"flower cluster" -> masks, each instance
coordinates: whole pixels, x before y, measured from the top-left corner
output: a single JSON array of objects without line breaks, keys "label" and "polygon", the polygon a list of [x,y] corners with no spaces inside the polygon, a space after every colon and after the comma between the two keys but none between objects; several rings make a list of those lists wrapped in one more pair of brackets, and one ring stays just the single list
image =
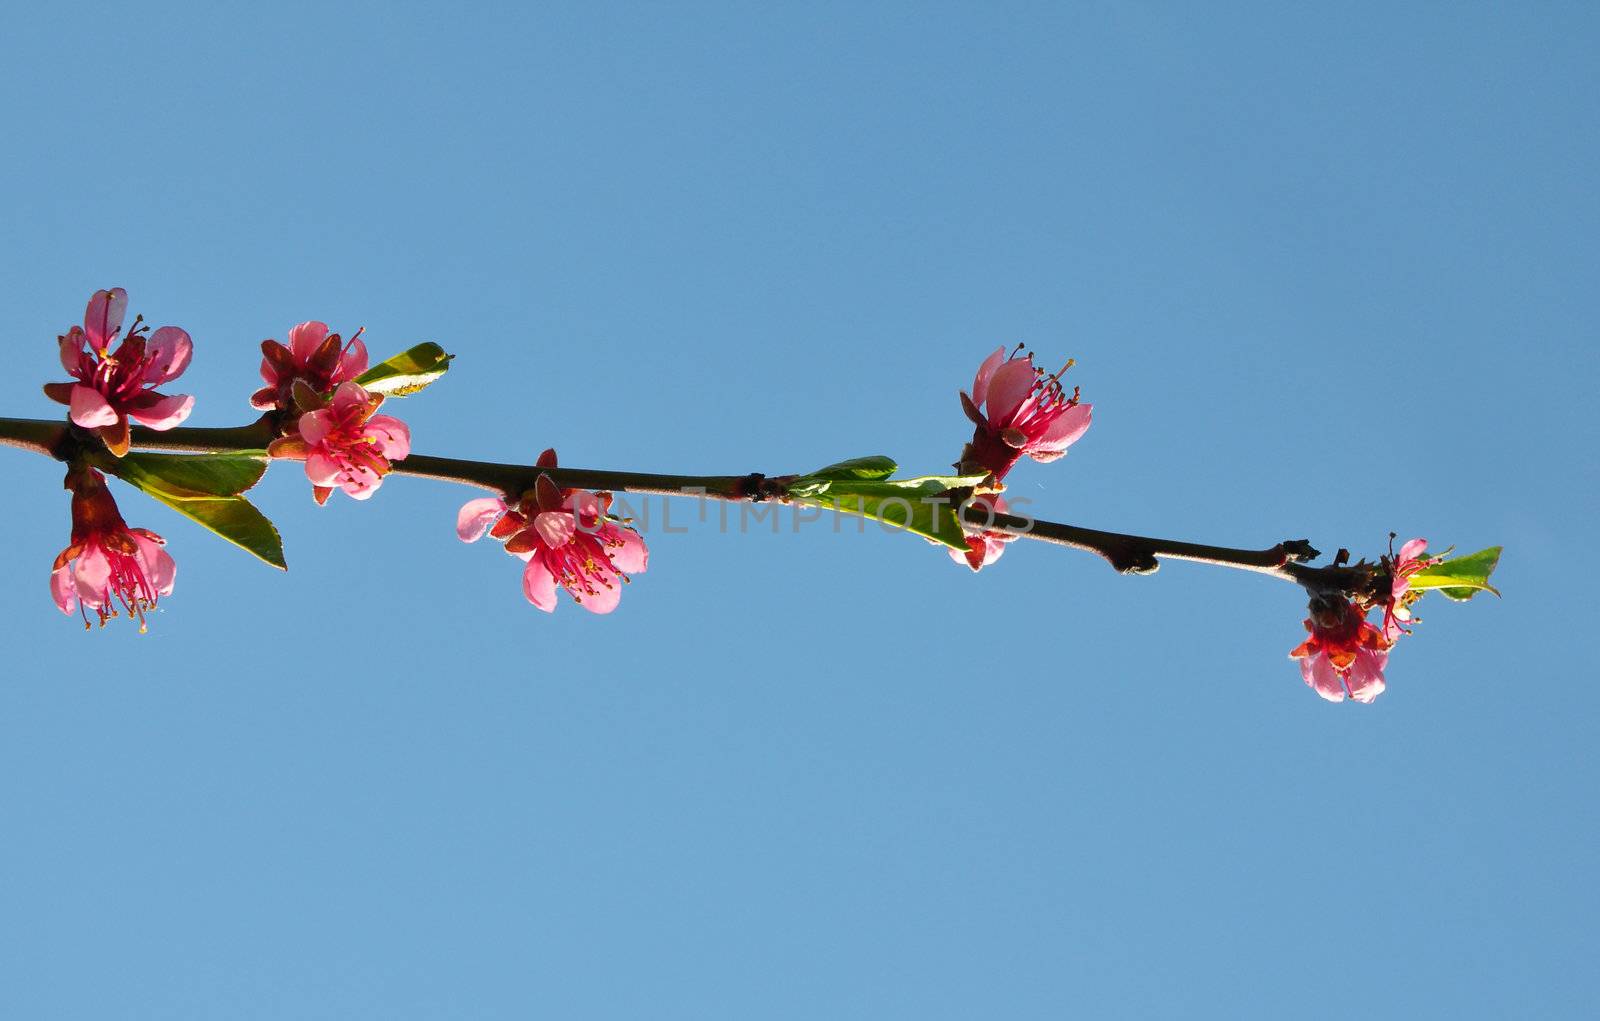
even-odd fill
[{"label": "flower cluster", "polygon": [[[578,605],[600,615],[616,609],[629,575],[646,571],[649,551],[637,532],[609,514],[610,493],[559,488],[548,474],[540,474],[533,490],[524,494],[513,509],[498,497],[475,499],[462,506],[457,519],[457,537],[470,544],[486,534],[505,543],[506,552],[526,561],[521,582],[527,600],[545,613],[555,611],[558,585],[566,590]],[[547,449],[535,463],[538,468],[556,468],[556,452]]]},{"label": "flower cluster", "polygon": [[259,371],[266,385],[251,396],[251,405],[260,410],[287,410],[293,406],[293,388],[296,381],[303,381],[315,394],[326,394],[343,383],[356,381],[368,369],[368,353],[360,338],[363,330],[359,328],[348,343],[343,343],[339,334],[330,332],[326,323],[307,320],[289,330],[287,346],[273,339],[262,341],[263,360]]},{"label": "flower cluster", "polygon": [[[370,394],[353,380],[340,383],[327,404],[304,411],[288,427],[288,434],[272,442],[267,449],[271,457],[303,461],[317,504],[324,504],[336,487],[358,500],[370,499],[392,468],[391,462],[405,458],[410,453],[410,432],[405,423],[394,417],[375,413],[385,400],[382,395]],[[319,400],[302,387],[297,392],[306,400]]]},{"label": "flower cluster", "polygon": [[[1068,396],[1060,379],[1074,363],[1070,360],[1057,373],[1047,376],[1033,363],[1033,355],[1019,346],[1008,355],[1004,347],[997,348],[981,363],[969,392],[959,393],[962,409],[975,426],[973,438],[965,447],[955,467],[964,474],[986,476],[986,482],[973,498],[974,505],[991,512],[1007,513],[1004,502],[996,493],[1004,488],[1004,479],[1025,455],[1042,464],[1057,460],[1086,432],[1092,420],[1092,406],[1080,402],[1077,387]],[[1015,535],[963,521],[968,550],[951,552],[952,558],[976,571],[996,561]]]},{"label": "flower cluster", "polygon": [[[1404,544],[1398,554],[1392,552],[1381,559],[1374,572],[1375,591],[1353,595],[1323,593],[1312,597],[1304,626],[1311,636],[1289,654],[1299,661],[1304,682],[1327,700],[1338,702],[1348,697],[1368,704],[1386,689],[1384,673],[1389,653],[1401,635],[1409,634],[1410,607],[1421,594],[1410,590],[1411,577],[1440,559],[1426,555],[1427,541],[1419,537]],[[1371,609],[1382,610],[1381,624],[1376,626],[1366,618]]]},{"label": "flower cluster", "polygon": [[71,542],[54,560],[50,581],[51,595],[63,614],[80,613],[89,627],[88,610],[95,611],[102,626],[121,611],[140,622],[140,631],[145,630],[145,615],[156,607],[159,598],[173,592],[176,568],[173,558],[164,549],[164,539],[149,530],[127,527],[101,473],[89,468],[68,478],[73,491]]},{"label": "flower cluster", "polygon": [[1060,371],[1048,376],[1033,364],[1033,356],[1019,346],[1008,358],[1005,348],[997,348],[979,367],[970,394],[961,392],[962,408],[977,427],[958,464],[963,471],[987,472],[999,484],[1024,455],[1044,464],[1057,459],[1086,432],[1092,420],[1092,405],[1080,403],[1077,387],[1068,396],[1060,380],[1073,363],[1070,359]]},{"label": "flower cluster", "polygon": [[187,369],[192,353],[192,340],[183,329],[167,325],[151,333],[140,316],[118,344],[127,305],[127,292],[121,287],[95,292],[87,304],[83,327],[74,326],[58,339],[61,363],[76,382],[46,383],[44,393],[51,399],[68,406],[70,418],[76,425],[96,433],[115,456],[124,456],[130,448],[130,419],[156,430],[171,429],[186,420],[193,406],[193,396],[159,394],[153,388],[177,378]]}]

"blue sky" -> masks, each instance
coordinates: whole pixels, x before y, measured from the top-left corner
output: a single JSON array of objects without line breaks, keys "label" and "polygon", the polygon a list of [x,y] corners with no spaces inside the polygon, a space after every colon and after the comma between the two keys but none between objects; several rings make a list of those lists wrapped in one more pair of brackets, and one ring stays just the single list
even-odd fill
[{"label": "blue sky", "polygon": [[1040,516],[1244,546],[1297,537],[1373,556],[1394,531],[1468,549],[1504,542],[1503,600],[1434,607],[1390,661],[1390,690],[1373,707],[1322,704],[1285,655],[1302,637],[1299,593],[1273,580],[1179,564],[1134,580],[1067,550],[1019,547],[976,578],[916,540],[850,530],[652,535],[653,562],[609,619],[527,606],[511,559],[452,537],[460,489],[395,479],[371,502],[315,507],[293,467],[275,468],[256,495],[284,531],[291,571],[276,574],[136,494],[119,492],[126,517],[169,538],[178,586],[144,637],[123,626],[87,634],[49,603],[45,575],[69,528],[59,465],[1,449],[8,531],[0,590],[0,1014],[32,1018],[387,1017],[758,1018],[1594,1016],[1597,697],[1583,637],[1595,559],[1581,531],[1595,513],[1596,17],[1592,6],[1370,5],[1295,14],[1270,5],[936,5],[424,7],[280,4],[19,9],[0,42],[3,317],[10,337],[0,414],[55,415],[37,387],[59,374],[53,343],[97,286],[127,286],[135,309],[194,335],[195,425],[243,422],[262,340],[310,317],[366,333],[377,355],[432,339],[459,355],[444,383],[399,407],[421,452],[525,461],[552,444],[570,465],[692,472],[786,472],[879,452],[918,472],[943,470],[968,434],[954,395],[993,346],[1025,341],[1051,361],[1071,356],[1097,421],[1065,460],[1012,475]]}]

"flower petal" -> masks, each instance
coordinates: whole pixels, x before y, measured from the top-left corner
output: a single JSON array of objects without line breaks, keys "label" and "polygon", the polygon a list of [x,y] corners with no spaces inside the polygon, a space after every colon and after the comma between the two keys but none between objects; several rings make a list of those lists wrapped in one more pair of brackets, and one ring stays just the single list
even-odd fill
[{"label": "flower petal", "polygon": [[610,537],[622,540],[622,546],[608,547],[607,551],[614,566],[617,570],[627,574],[636,574],[646,572],[648,565],[648,550],[644,541],[640,535],[631,529],[618,527],[616,536]]},{"label": "flower petal", "polygon": [[288,333],[289,347],[295,360],[303,368],[328,334],[327,324],[317,321],[305,321],[291,328]]},{"label": "flower petal", "polygon": [[545,511],[536,515],[533,521],[533,527],[544,544],[550,548],[558,548],[568,543],[577,532],[578,526],[573,514],[561,511]]},{"label": "flower petal", "polygon": [[367,423],[364,430],[365,434],[375,440],[379,453],[391,460],[402,460],[410,453],[410,434],[408,426],[402,421],[392,416],[379,414],[372,417]]},{"label": "flower petal", "polygon": [[504,501],[497,497],[489,497],[469,501],[460,508],[456,525],[458,536],[463,542],[474,542],[481,538],[494,521],[507,510]]},{"label": "flower petal", "polygon": [[1005,360],[1006,348],[1003,346],[998,348],[988,356],[980,366],[976,374],[972,388],[971,397],[973,404],[981,406],[985,401],[993,374]]},{"label": "flower petal", "polygon": [[1401,548],[1398,555],[1398,561],[1402,563],[1417,559],[1427,549],[1427,540],[1423,538],[1415,538],[1405,543]]},{"label": "flower petal", "polygon": [[334,429],[335,423],[333,413],[325,408],[302,414],[297,421],[298,430],[307,444],[314,447],[320,445]]},{"label": "flower petal", "polygon": [[334,377],[336,383],[355,379],[367,371],[369,359],[368,353],[363,341],[353,337],[341,357],[339,367]]},{"label": "flower petal", "polygon": [[1348,678],[1351,697],[1357,701],[1370,704],[1386,687],[1383,670],[1388,654],[1367,648],[1362,648],[1357,651],[1355,659],[1350,668]]},{"label": "flower petal", "polygon": [[1037,448],[1050,451],[1063,451],[1083,435],[1090,425],[1092,418],[1092,405],[1080,404],[1069,407],[1049,424],[1035,442]]},{"label": "flower petal", "polygon": [[112,336],[120,329],[125,315],[127,303],[127,292],[121,286],[108,290],[97,291],[88,302],[85,315],[84,330],[89,344],[98,352],[104,352]]},{"label": "flower petal", "polygon": [[987,398],[987,414],[990,424],[996,428],[1004,428],[1008,426],[1022,403],[1032,391],[1037,376],[1030,356],[1009,360],[994,371],[989,383]]},{"label": "flower petal", "polygon": [[344,467],[321,450],[313,450],[306,459],[306,473],[309,480],[316,486],[332,486],[338,484]]},{"label": "flower petal", "polygon": [[75,590],[72,567],[66,563],[52,571],[50,581],[52,599],[64,614],[71,614],[79,605]]},{"label": "flower petal", "polygon": [[341,480],[340,484],[346,493],[354,499],[361,500],[370,499],[378,490],[382,483],[382,476],[375,473],[365,468],[357,468],[352,474],[350,478]]},{"label": "flower petal", "polygon": [[58,338],[59,355],[62,364],[68,373],[75,377],[79,375],[80,363],[85,337],[81,328],[73,326],[67,335]]},{"label": "flower petal", "polygon": [[146,346],[146,358],[150,360],[145,375],[146,384],[159,385],[180,376],[188,367],[192,354],[192,341],[185,330],[173,326],[165,326],[153,332]]},{"label": "flower petal", "polygon": [[527,561],[523,574],[522,584],[525,598],[537,608],[546,612],[553,612],[556,605],[556,585],[554,577],[545,565],[541,554],[535,552]]},{"label": "flower petal", "polygon": [[108,600],[107,584],[111,571],[109,559],[99,545],[91,541],[77,561],[74,568],[74,580],[78,597],[86,605],[96,609],[104,606]]},{"label": "flower petal", "polygon": [[620,601],[623,580],[614,573],[608,575],[602,570],[601,574],[606,580],[587,579],[595,589],[593,593],[577,590],[568,585],[568,591],[582,608],[597,614],[607,614],[615,610]]},{"label": "flower petal", "polygon": [[371,397],[364,388],[352,381],[347,381],[340,384],[335,391],[331,404],[332,411],[342,416],[356,410],[365,411],[372,402]]},{"label": "flower petal", "polygon": [[117,413],[100,392],[90,387],[79,384],[73,386],[69,411],[72,421],[83,428],[99,428],[115,424],[118,419]]},{"label": "flower petal", "polygon": [[163,396],[152,392],[146,395],[155,400],[128,407],[129,417],[154,430],[168,430],[180,424],[191,414],[195,398],[190,395]]},{"label": "flower petal", "polygon": [[176,569],[174,560],[161,544],[134,532],[133,537],[144,565],[147,579],[151,587],[161,596],[170,595],[174,587]]},{"label": "flower petal", "polygon": [[1336,670],[1325,655],[1315,654],[1299,659],[1301,671],[1306,684],[1312,687],[1320,696],[1329,701],[1340,702],[1345,698],[1344,686]]}]

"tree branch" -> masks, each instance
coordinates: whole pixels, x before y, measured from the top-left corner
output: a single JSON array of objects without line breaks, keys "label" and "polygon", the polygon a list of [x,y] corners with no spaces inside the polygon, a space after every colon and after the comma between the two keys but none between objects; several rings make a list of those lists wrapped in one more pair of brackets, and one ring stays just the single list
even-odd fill
[{"label": "tree branch", "polygon": [[[1320,555],[1307,540],[1287,540],[1262,550],[1249,550],[1113,532],[989,511],[969,503],[961,513],[967,523],[989,530],[1093,553],[1103,558],[1121,574],[1150,574],[1157,570],[1162,559],[1183,560],[1249,571],[1295,582],[1312,592],[1351,592],[1368,581],[1365,571],[1343,566],[1309,567],[1304,563]],[[787,500],[787,486],[798,476],[731,475],[693,476],[560,467],[544,468],[414,454],[393,464],[393,474],[451,482],[498,492],[513,500],[532,488],[542,473],[562,487],[656,495],[697,497],[734,501]],[[276,415],[269,413],[248,425],[224,428],[180,427],[160,432],[141,427],[132,429],[132,445],[139,450],[200,453],[262,452],[278,434]],[[28,450],[66,462],[87,444],[99,442],[66,423],[0,417],[0,444]]]}]

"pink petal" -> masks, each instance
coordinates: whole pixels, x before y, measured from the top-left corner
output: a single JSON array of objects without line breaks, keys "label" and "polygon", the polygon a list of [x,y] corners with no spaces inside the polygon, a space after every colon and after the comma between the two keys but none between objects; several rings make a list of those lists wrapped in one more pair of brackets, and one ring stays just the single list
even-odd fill
[{"label": "pink petal", "polygon": [[391,460],[402,460],[410,453],[410,434],[409,429],[404,422],[392,416],[379,414],[369,419],[364,431],[366,435],[376,440],[379,452]]},{"label": "pink petal", "polygon": [[987,416],[992,427],[1003,428],[1008,426],[1022,403],[1032,391],[1037,376],[1030,356],[1008,360],[994,372],[990,381],[987,396]]},{"label": "pink petal", "polygon": [[351,479],[343,480],[340,484],[346,493],[354,499],[359,500],[366,500],[371,498],[381,486],[383,477],[364,468],[358,468]]},{"label": "pink petal", "polygon": [[78,598],[89,607],[98,608],[105,604],[107,595],[107,584],[111,570],[109,560],[101,548],[92,541],[77,560],[74,570],[74,577]]},{"label": "pink petal", "polygon": [[78,601],[74,588],[72,568],[70,564],[65,564],[60,568],[51,572],[50,585],[52,598],[60,610],[65,614],[70,614],[77,609]]},{"label": "pink petal", "polygon": [[341,415],[347,414],[354,410],[360,409],[364,410],[371,402],[371,397],[364,388],[352,381],[347,381],[340,384],[335,391],[331,404],[333,411]]},{"label": "pink petal", "polygon": [[1005,359],[1006,348],[1002,346],[998,348],[985,359],[976,374],[970,395],[974,405],[982,406],[986,398],[992,376]]},{"label": "pink petal", "polygon": [[558,548],[568,543],[577,532],[577,523],[572,514],[559,511],[546,511],[538,514],[533,521],[533,525],[540,538],[548,548]]},{"label": "pink petal", "polygon": [[595,614],[607,614],[615,610],[620,601],[621,589],[624,582],[615,573],[608,577],[609,585],[602,584],[598,581],[591,581],[596,590],[593,594],[568,587],[569,594],[573,595],[581,607]]},{"label": "pink petal", "polygon": [[1335,669],[1325,655],[1317,653],[1300,659],[1301,672],[1306,684],[1310,686],[1324,699],[1334,702],[1342,702],[1345,697],[1344,687]]},{"label": "pink petal", "polygon": [[174,587],[176,569],[174,560],[162,545],[134,532],[133,537],[144,565],[147,579],[154,590],[161,596],[170,595]]},{"label": "pink petal", "polygon": [[297,428],[305,442],[312,446],[320,445],[334,429],[335,421],[332,412],[327,409],[320,409],[302,414],[298,420]]},{"label": "pink petal", "polygon": [[111,406],[103,395],[93,388],[79,384],[73,386],[69,411],[72,421],[81,427],[88,429],[114,425],[118,420],[117,412]]},{"label": "pink petal", "polygon": [[91,347],[103,353],[110,339],[121,328],[127,305],[127,292],[118,286],[109,291],[103,290],[95,292],[87,305],[84,323],[84,329]]},{"label": "pink petal", "polygon": [[341,357],[340,365],[334,379],[338,381],[353,380],[367,371],[368,365],[368,353],[363,341],[358,338],[351,341]]},{"label": "pink petal", "polygon": [[526,599],[538,609],[552,613],[556,605],[556,584],[553,576],[543,563],[542,556],[536,554],[529,557],[523,573],[523,589]]},{"label": "pink petal", "polygon": [[472,500],[463,505],[458,513],[457,526],[458,537],[464,542],[474,542],[481,538],[487,530],[507,509],[504,501],[497,497],[491,497]]},{"label": "pink petal", "polygon": [[194,397],[190,395],[175,395],[171,396],[151,395],[160,398],[142,407],[131,407],[128,413],[130,417],[154,430],[167,430],[179,425],[190,415],[194,402]]},{"label": "pink petal", "polygon": [[1087,404],[1078,404],[1067,409],[1048,425],[1035,443],[1040,449],[1054,451],[1063,451],[1083,435],[1090,425],[1092,417],[1092,406]]},{"label": "pink petal", "polygon": [[563,503],[563,507],[585,521],[593,525],[601,514],[600,503],[595,493],[585,490],[574,490]]},{"label": "pink petal", "polygon": [[1370,703],[1386,689],[1383,671],[1387,657],[1386,653],[1363,647],[1357,650],[1355,661],[1351,664],[1348,679],[1352,698],[1363,703]]},{"label": "pink petal", "polygon": [[1008,542],[1015,537],[1007,535],[1004,539],[987,535],[983,537],[984,548],[982,564],[987,566],[997,561],[1004,553]]},{"label": "pink petal", "polygon": [[1427,547],[1427,540],[1423,538],[1415,538],[1403,544],[1398,555],[1399,562],[1404,563],[1405,561],[1418,559]]},{"label": "pink petal", "polygon": [[643,538],[631,529],[617,527],[615,538],[621,538],[622,546],[606,548],[615,569],[627,574],[636,574],[646,572],[648,564],[648,551]]},{"label": "pink petal", "polygon": [[146,357],[151,361],[144,380],[151,385],[159,385],[180,376],[188,366],[192,355],[192,342],[187,332],[178,327],[164,326],[153,333],[146,345]]},{"label": "pink petal", "polygon": [[73,327],[66,336],[58,338],[59,354],[61,362],[66,371],[75,377],[79,375],[81,359],[85,337],[80,327]]},{"label": "pink petal", "polygon": [[289,346],[296,362],[299,366],[304,367],[316,350],[326,338],[328,331],[327,324],[317,321],[306,321],[290,329],[288,334]]},{"label": "pink petal", "polygon": [[316,486],[332,486],[337,485],[344,468],[320,449],[309,454],[305,462],[307,478]]}]

